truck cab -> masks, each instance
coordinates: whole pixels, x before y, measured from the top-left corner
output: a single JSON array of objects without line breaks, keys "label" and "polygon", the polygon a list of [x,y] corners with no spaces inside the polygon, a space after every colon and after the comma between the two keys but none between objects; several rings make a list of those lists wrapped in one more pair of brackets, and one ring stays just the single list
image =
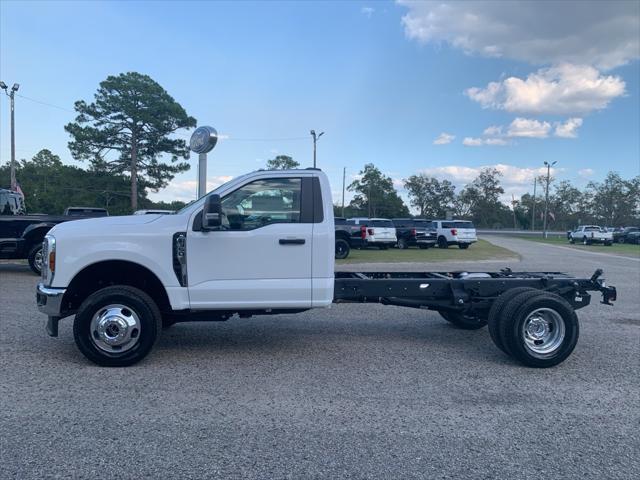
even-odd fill
[{"label": "truck cab", "polygon": [[[58,225],[47,234],[44,244],[43,280],[38,288],[38,302],[41,310],[49,316],[48,331],[55,335],[59,319],[71,315],[82,316],[87,308],[91,316],[100,314],[100,303],[87,307],[87,301],[107,285],[120,285],[128,289],[125,298],[120,294],[108,300],[126,312],[136,312],[130,303],[143,304],[140,291],[158,308],[166,324],[182,317],[202,315],[224,319],[233,314],[248,315],[303,310],[331,305],[333,298],[334,276],[334,232],[333,209],[327,177],[319,170],[258,171],[236,178],[172,215],[138,215],[81,220]],[[115,356],[134,341],[109,340],[104,332],[104,338],[87,349],[95,356],[105,353]],[[120,314],[118,321],[104,323],[130,333],[156,327],[139,324],[142,315],[136,314],[136,321]],[[136,358],[135,351],[118,359]],[[216,215],[206,208],[217,209]]]}]

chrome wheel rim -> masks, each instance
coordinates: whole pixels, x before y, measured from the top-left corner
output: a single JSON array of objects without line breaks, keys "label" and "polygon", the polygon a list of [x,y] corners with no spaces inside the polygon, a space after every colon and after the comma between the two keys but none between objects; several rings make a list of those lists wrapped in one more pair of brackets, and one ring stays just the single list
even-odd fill
[{"label": "chrome wheel rim", "polygon": [[548,308],[539,308],[530,313],[523,324],[522,333],[526,349],[534,356],[540,358],[545,358],[554,355],[561,346],[564,340],[566,332],[565,323],[561,315],[555,310]]},{"label": "chrome wheel rim", "polygon": [[103,351],[114,354],[120,354],[131,350],[138,342],[140,337],[141,325],[139,316],[134,310],[127,306],[119,304],[112,304],[107,306],[100,308],[92,318],[90,326],[90,337],[95,346]]},{"label": "chrome wheel rim", "polygon": [[36,268],[40,271],[42,271],[43,257],[43,251],[41,247],[36,253],[34,257],[34,264]]},{"label": "chrome wheel rim", "polygon": [[335,252],[337,256],[341,257],[346,251],[346,247],[341,243],[337,243],[335,247]]}]

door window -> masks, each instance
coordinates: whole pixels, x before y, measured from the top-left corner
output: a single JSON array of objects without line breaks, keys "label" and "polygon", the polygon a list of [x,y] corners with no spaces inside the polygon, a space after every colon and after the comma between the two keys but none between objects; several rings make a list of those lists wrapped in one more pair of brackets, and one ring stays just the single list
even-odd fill
[{"label": "door window", "polygon": [[252,182],[225,196],[221,202],[223,216],[222,221],[223,230],[251,230],[275,223],[300,223],[301,207],[301,178],[277,178],[275,179],[263,179]]}]

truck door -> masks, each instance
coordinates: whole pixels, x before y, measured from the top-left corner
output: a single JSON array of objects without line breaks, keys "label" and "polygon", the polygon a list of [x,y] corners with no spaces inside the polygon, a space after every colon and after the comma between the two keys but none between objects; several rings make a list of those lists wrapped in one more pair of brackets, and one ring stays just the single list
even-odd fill
[{"label": "truck door", "polygon": [[189,295],[192,309],[216,309],[307,308],[311,307],[312,227],[312,198],[311,177],[275,177],[262,178],[251,181],[224,195],[221,200],[222,210],[222,228],[217,231],[197,231],[198,216],[201,211],[194,214],[187,237],[187,256]]}]

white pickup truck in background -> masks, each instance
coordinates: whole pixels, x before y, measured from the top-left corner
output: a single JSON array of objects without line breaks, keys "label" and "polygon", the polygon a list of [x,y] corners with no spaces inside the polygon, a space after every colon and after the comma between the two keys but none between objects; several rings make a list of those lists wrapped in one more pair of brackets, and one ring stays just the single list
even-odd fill
[{"label": "white pickup truck in background", "polygon": [[43,244],[42,280],[37,287],[37,305],[47,316],[46,331],[55,338],[60,320],[75,315],[73,329],[76,345],[87,358],[102,366],[126,366],[138,362],[150,352],[162,330],[179,321],[223,321],[233,317],[300,312],[341,302],[377,303],[434,310],[459,329],[477,329],[488,325],[493,342],[504,352],[531,367],[551,367],[568,357],[578,341],[578,321],[574,310],[590,304],[590,291],[601,291],[604,304],[616,299],[616,289],[604,285],[600,269],[589,279],[574,278],[558,272],[514,272],[507,268],[497,272],[334,272],[334,222],[331,189],[326,175],[317,169],[273,171],[258,171],[233,179],[173,215],[138,215],[82,220],[57,225],[49,231]]},{"label": "white pickup truck in background", "polygon": [[593,225],[587,225],[581,226],[569,234],[569,239],[570,243],[580,242],[585,245],[589,245],[595,243],[601,243],[607,246],[611,246],[613,242],[613,233],[599,226]]}]

